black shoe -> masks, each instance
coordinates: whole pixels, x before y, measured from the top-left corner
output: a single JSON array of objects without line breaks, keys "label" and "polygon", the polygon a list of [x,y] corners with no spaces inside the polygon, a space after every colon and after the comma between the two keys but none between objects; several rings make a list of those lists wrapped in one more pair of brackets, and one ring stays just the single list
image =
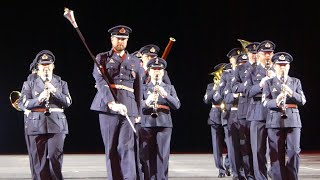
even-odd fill
[{"label": "black shoe", "polygon": [[239,176],[233,176],[232,180],[246,180],[246,178],[242,176],[238,177]]},{"label": "black shoe", "polygon": [[222,178],[225,177],[225,174],[221,172],[220,172],[218,176],[218,178]]},{"label": "black shoe", "polygon": [[226,169],[225,172],[225,173],[227,176],[231,176],[231,174],[230,169]]}]

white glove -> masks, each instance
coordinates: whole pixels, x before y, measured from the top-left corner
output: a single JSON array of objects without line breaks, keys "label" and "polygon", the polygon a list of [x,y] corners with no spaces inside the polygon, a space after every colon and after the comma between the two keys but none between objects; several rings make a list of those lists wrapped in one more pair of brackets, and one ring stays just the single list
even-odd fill
[{"label": "white glove", "polygon": [[286,94],[287,94],[291,97],[293,93],[293,92],[290,87],[285,84],[283,84],[282,87]]},{"label": "white glove", "polygon": [[50,96],[50,92],[47,90],[43,90],[45,91],[41,92],[38,98],[38,100],[40,103],[47,99],[48,98],[49,100]]},{"label": "white glove", "polygon": [[108,105],[111,110],[119,113],[124,116],[127,114],[127,110],[126,106],[120,103],[109,103]]},{"label": "white glove", "polygon": [[272,78],[276,76],[275,72],[271,70],[267,71],[267,76],[270,78]]},{"label": "white glove", "polygon": [[161,97],[166,98],[167,97],[167,93],[164,89],[163,87],[159,86],[157,86],[157,91]]},{"label": "white glove", "polygon": [[214,83],[213,90],[217,90],[218,86],[216,83]]},{"label": "white glove", "polygon": [[145,102],[147,106],[150,106],[153,101],[154,103],[155,98],[155,94],[153,92],[151,95],[150,93]]},{"label": "white glove", "polygon": [[47,87],[50,92],[55,93],[57,91],[55,87],[49,82],[47,82],[46,85]]},{"label": "white glove", "polygon": [[277,96],[276,101],[277,106],[280,106],[284,97],[285,97],[285,94],[283,93],[281,93]]},{"label": "white glove", "polygon": [[264,85],[266,80],[271,79],[267,76],[263,78],[262,78],[259,84],[259,85],[262,89]]},{"label": "white glove", "polygon": [[135,123],[139,123],[141,121],[141,117],[139,116],[135,118]]},{"label": "white glove", "polygon": [[31,110],[26,109],[25,108],[24,113],[26,116],[27,118],[28,116],[31,112]]}]

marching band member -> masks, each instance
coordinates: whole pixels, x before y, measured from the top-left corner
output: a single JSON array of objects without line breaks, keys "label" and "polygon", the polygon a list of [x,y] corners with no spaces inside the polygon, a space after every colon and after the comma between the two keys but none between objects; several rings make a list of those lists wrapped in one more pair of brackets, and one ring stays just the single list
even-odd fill
[{"label": "marching band member", "polygon": [[51,51],[47,50],[41,50],[36,56],[35,61],[30,70],[36,69],[36,74],[29,75],[27,81],[24,82],[19,101],[19,107],[25,111],[25,126],[26,140],[30,161],[31,170],[33,179],[63,179],[62,171],[63,155],[64,142],[67,134],[68,134],[68,125],[64,109],[69,107],[72,102],[69,92],[67,82],[63,80],[57,75],[53,74],[55,57]]},{"label": "marching band member", "polygon": [[174,86],[163,82],[164,72],[167,65],[166,61],[159,57],[157,57],[150,60],[147,65],[149,69],[150,82],[143,85],[143,97],[142,110],[143,114],[141,120],[141,133],[142,153],[144,178],[145,180],[156,179],[168,179],[170,146],[173,124],[171,116],[171,109],[176,110],[180,108],[180,101],[177,96]]},{"label": "marching band member", "polygon": [[[288,52],[276,52],[272,58],[276,75],[275,77],[266,81],[264,87],[263,87],[262,102],[265,107],[269,109],[266,122],[266,126],[268,134],[268,140],[270,151],[271,169],[272,179],[279,180],[297,180],[298,176],[300,161],[300,141],[302,124],[301,121],[298,106],[302,106],[307,102],[302,88],[301,82],[299,79],[289,76],[290,64],[293,60],[293,58]],[[286,161],[286,155],[288,159]]]}]

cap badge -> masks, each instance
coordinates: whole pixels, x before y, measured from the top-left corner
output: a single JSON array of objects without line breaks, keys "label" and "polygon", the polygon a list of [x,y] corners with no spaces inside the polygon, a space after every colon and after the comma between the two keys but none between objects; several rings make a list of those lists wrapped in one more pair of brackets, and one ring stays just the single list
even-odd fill
[{"label": "cap badge", "polygon": [[158,59],[159,58],[157,58],[155,63],[158,64],[159,64]]},{"label": "cap badge", "polygon": [[286,59],[284,55],[281,55],[279,58],[279,60],[285,60]]},{"label": "cap badge", "polygon": [[41,59],[48,59],[48,58],[47,54],[43,54],[41,57]]},{"label": "cap badge", "polygon": [[270,48],[271,46],[271,44],[270,43],[266,43],[265,46],[265,47]]},{"label": "cap badge", "polygon": [[244,53],[244,55],[242,55],[242,59],[247,59],[247,57]]},{"label": "cap badge", "polygon": [[153,46],[150,50],[150,52],[154,53],[156,51],[154,47]]},{"label": "cap badge", "polygon": [[121,28],[119,31],[119,33],[126,33],[126,32],[125,28]]},{"label": "cap badge", "polygon": [[257,49],[256,45],[253,45],[253,49],[256,50]]},{"label": "cap badge", "polygon": [[239,55],[240,54],[240,50],[237,50],[237,54]]}]

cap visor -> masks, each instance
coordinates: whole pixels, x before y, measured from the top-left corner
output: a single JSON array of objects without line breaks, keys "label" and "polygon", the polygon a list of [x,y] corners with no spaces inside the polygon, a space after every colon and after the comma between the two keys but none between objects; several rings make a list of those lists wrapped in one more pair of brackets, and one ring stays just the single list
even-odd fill
[{"label": "cap visor", "polygon": [[266,49],[262,50],[259,51],[263,52],[273,52],[275,50],[269,49]]},{"label": "cap visor", "polygon": [[279,61],[275,62],[275,64],[289,64],[291,62],[285,61]]},{"label": "cap visor", "polygon": [[155,66],[150,66],[151,69],[155,68],[159,68],[164,69],[164,67],[162,66],[153,65]]},{"label": "cap visor", "polygon": [[37,63],[39,64],[53,64],[53,62],[49,61],[46,61],[42,62]]},{"label": "cap visor", "polygon": [[125,35],[113,35],[114,37],[119,38],[129,38],[129,36]]},{"label": "cap visor", "polygon": [[151,56],[157,56],[157,54],[155,53],[145,53],[146,55]]}]

